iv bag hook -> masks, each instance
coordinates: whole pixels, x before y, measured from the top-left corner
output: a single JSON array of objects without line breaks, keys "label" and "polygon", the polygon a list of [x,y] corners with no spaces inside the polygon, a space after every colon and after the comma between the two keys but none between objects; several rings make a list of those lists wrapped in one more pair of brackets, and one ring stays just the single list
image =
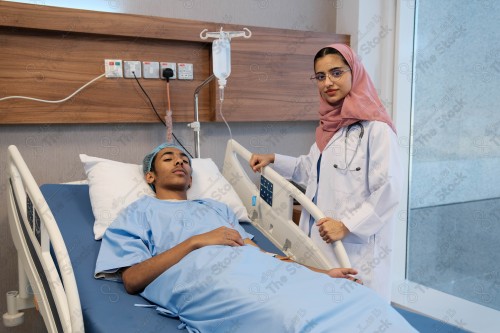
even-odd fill
[{"label": "iv bag hook", "polygon": [[221,26],[220,31],[216,32],[208,32],[208,29],[204,29],[200,34],[200,38],[204,40],[208,39],[209,38],[223,38],[225,37],[229,39],[236,37],[243,37],[247,39],[251,37],[252,33],[248,28],[243,28],[244,31],[223,31],[223,29]]}]

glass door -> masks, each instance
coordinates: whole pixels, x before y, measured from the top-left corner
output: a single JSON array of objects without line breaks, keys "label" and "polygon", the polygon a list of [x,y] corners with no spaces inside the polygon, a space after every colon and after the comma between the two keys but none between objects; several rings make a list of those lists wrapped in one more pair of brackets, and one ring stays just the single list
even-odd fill
[{"label": "glass door", "polygon": [[419,0],[414,3],[414,40],[411,66],[399,67],[399,71],[412,69],[411,122],[409,140],[409,182],[407,204],[406,244],[407,248],[405,272],[406,280],[395,285],[396,300],[408,307],[467,330],[478,332],[500,332],[500,21],[500,1],[441,0]]}]

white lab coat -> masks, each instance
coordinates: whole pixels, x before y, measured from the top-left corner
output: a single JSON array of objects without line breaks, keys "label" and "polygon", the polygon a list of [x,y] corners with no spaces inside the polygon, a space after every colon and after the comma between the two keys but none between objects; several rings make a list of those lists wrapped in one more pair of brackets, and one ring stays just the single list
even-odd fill
[{"label": "white lab coat", "polygon": [[[401,187],[402,175],[399,161],[397,136],[387,124],[377,121],[363,121],[364,135],[359,142],[360,127],[355,125],[350,131],[347,142],[347,154],[345,159],[345,136],[347,127],[341,129],[332,138],[324,149],[321,160],[319,184],[317,180],[317,163],[321,153],[316,144],[313,144],[308,155],[304,155],[297,158],[275,154],[274,169],[286,178],[307,186],[306,196],[311,199],[317,194],[317,205],[326,216],[342,221],[351,232],[342,241],[350,260],[352,267],[357,269],[366,286],[370,287],[386,299],[390,300],[391,283],[390,276],[392,251],[393,226],[397,218],[397,210]],[[311,238],[323,251],[336,267],[339,267],[331,245],[326,243],[319,235],[318,227],[314,223],[311,230]],[[308,235],[310,226],[310,214],[303,210],[299,226]],[[352,159],[349,170],[342,170]],[[359,143],[359,147],[355,155],[356,145]],[[360,171],[351,171],[359,167]],[[340,168],[333,168],[335,163]]]}]

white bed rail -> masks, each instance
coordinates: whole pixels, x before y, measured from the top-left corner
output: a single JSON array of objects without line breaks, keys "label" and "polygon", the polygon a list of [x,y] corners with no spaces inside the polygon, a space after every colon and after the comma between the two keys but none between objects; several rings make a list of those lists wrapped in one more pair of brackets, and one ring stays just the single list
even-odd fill
[{"label": "white bed rail", "polygon": [[[326,216],[315,204],[293,185],[267,165],[260,174],[272,184],[272,206],[261,198],[259,189],[250,179],[238,160],[237,155],[249,163],[252,154],[237,142],[232,139],[228,141],[223,169],[223,175],[231,184],[243,202],[249,213],[253,224],[262,232],[279,248],[297,262],[319,268],[326,269],[334,268],[332,264],[310,238],[292,221],[293,197],[317,220]],[[347,254],[341,241],[332,243],[332,249],[342,267],[351,267]]]},{"label": "white bed rail", "polygon": [[[79,296],[71,262],[64,242],[54,218],[40,190],[16,146],[11,145],[8,150],[9,202],[8,210],[10,229],[19,260],[19,292],[13,291],[7,293],[8,312],[3,315],[4,325],[13,326],[22,323],[22,312],[17,311],[33,307],[29,293],[30,287],[38,305],[38,309],[44,320],[48,332],[84,332],[83,320]],[[56,256],[59,272],[56,267],[51,254],[51,245]]]}]

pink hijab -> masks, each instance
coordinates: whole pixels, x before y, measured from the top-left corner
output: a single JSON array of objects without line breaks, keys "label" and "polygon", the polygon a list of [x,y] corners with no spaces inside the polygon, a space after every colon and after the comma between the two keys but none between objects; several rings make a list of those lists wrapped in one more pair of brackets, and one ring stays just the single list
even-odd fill
[{"label": "pink hijab", "polygon": [[336,105],[332,105],[327,102],[320,96],[320,100],[319,115],[320,121],[316,131],[316,143],[321,152],[336,132],[343,127],[348,126],[361,120],[377,121],[386,122],[396,133],[396,130],[391,120],[379,98],[373,84],[364,67],[352,49],[346,45],[342,44],[334,44],[327,46],[337,50],[343,55],[351,69],[352,79],[352,88],[345,98]]}]

